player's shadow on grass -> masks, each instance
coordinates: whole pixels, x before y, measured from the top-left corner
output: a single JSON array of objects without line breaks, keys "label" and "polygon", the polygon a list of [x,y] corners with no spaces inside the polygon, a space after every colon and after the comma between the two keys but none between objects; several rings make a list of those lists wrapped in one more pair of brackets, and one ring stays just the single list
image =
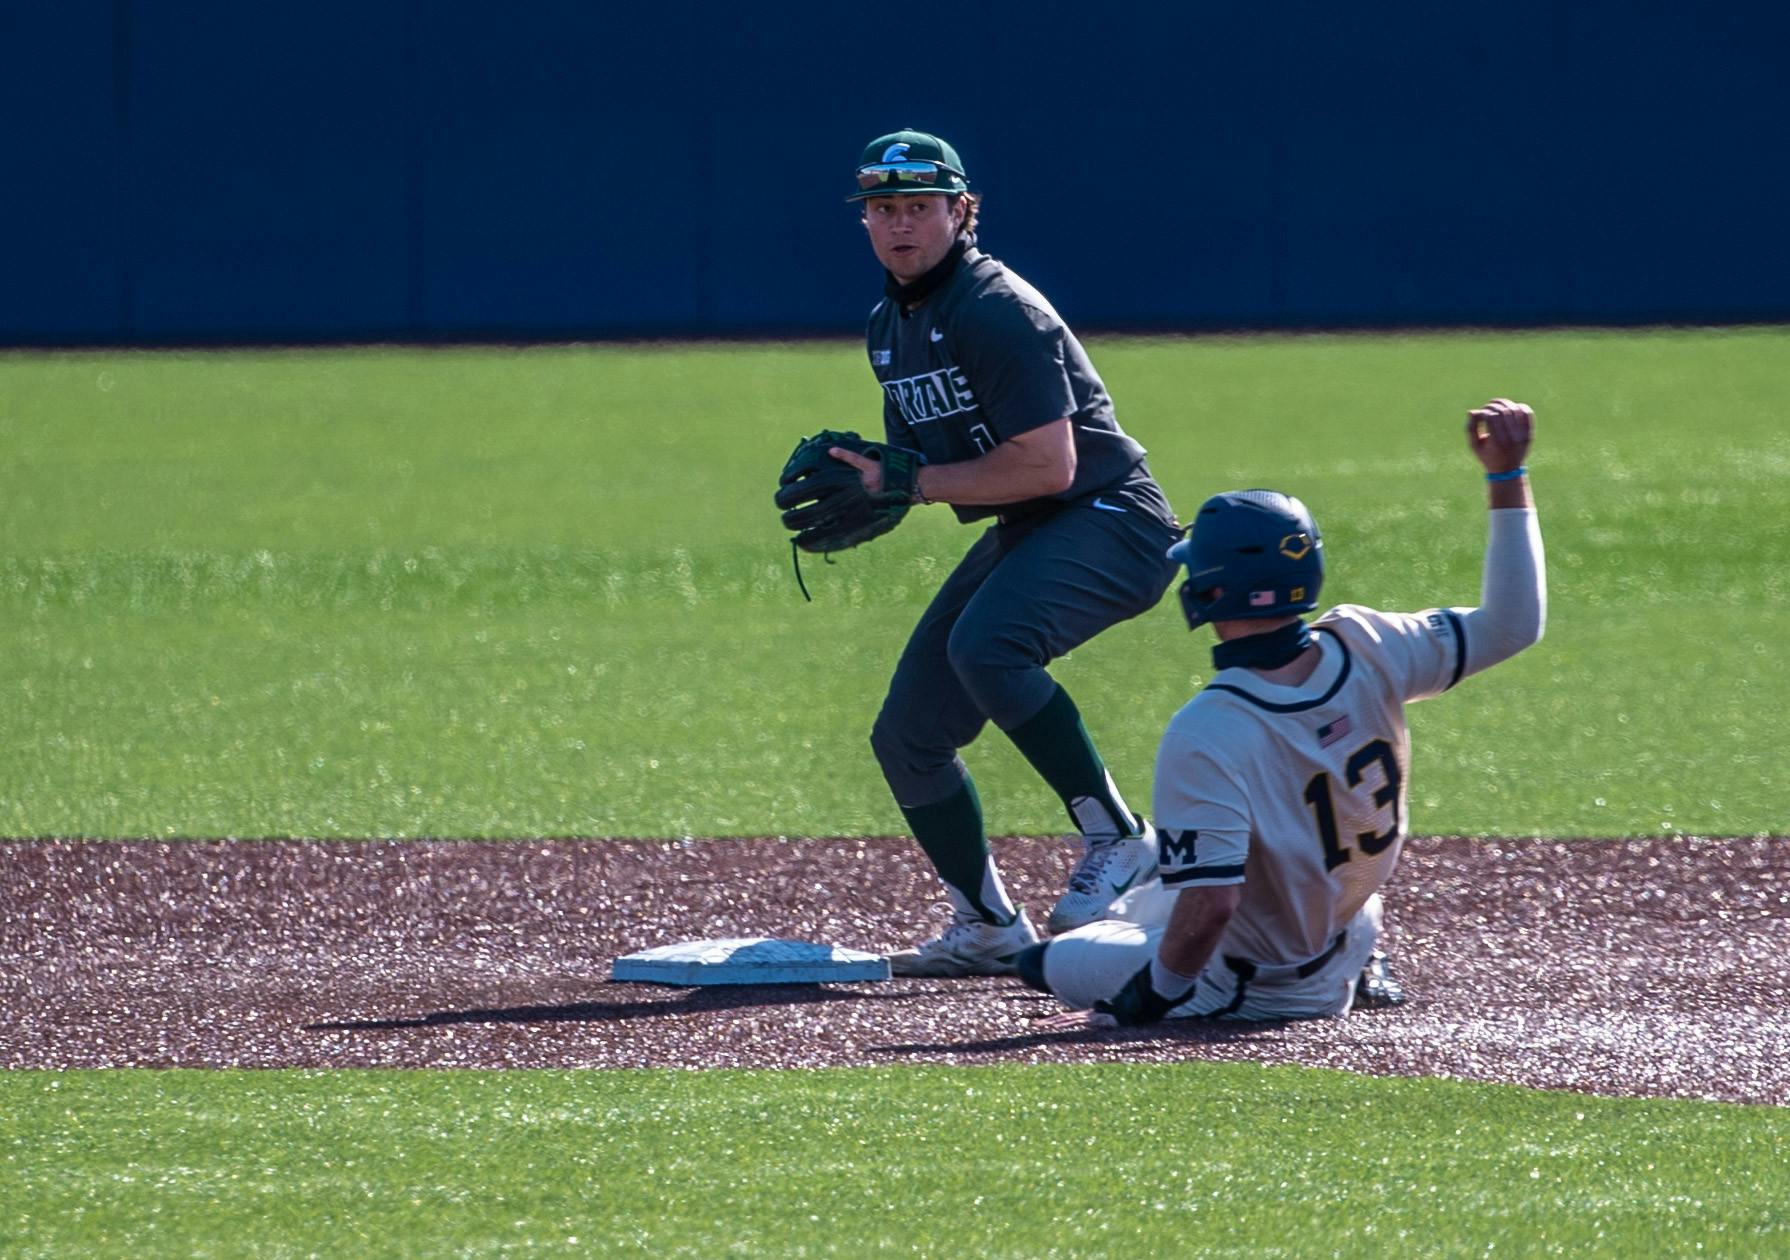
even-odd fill
[{"label": "player's shadow on grass", "polygon": [[825,988],[812,983],[693,988],[667,1000],[627,1000],[531,1005],[432,1012],[421,1017],[323,1022],[305,1025],[305,1031],[378,1031],[474,1024],[513,1024],[572,1022],[610,1022],[756,1007],[812,1005],[843,1002],[902,1001],[925,998],[930,991],[910,991],[899,993],[871,993],[848,989]]}]

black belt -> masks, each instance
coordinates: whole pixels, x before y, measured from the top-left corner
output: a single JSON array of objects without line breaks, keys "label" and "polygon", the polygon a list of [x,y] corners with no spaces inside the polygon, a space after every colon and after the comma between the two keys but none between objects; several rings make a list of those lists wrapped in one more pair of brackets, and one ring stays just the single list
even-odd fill
[{"label": "black belt", "polygon": [[[1293,969],[1296,976],[1301,979],[1308,978],[1323,969],[1344,946],[1347,936],[1346,929],[1337,936],[1323,953]],[[1224,955],[1223,962],[1244,981],[1253,980],[1264,965],[1232,955]]]},{"label": "black belt", "polygon": [[1346,941],[1347,934],[1345,928],[1335,939],[1325,952],[1316,958],[1296,968],[1296,975],[1302,979],[1317,973],[1341,950]]},{"label": "black belt", "polygon": [[1067,505],[1059,501],[1048,500],[1016,506],[1007,511],[996,513],[995,520],[1000,526],[1007,527],[1033,523],[1056,514]]},{"label": "black belt", "polygon": [[[1236,986],[1232,1001],[1219,1011],[1211,1012],[1215,1016],[1234,1015],[1240,1010],[1245,1000],[1248,984],[1256,978],[1260,965],[1250,960],[1228,954],[1222,956],[1222,962],[1236,975]],[[1294,974],[1301,979],[1308,978],[1318,972],[1334,958],[1346,941],[1347,933],[1345,928],[1322,954],[1294,968]]]}]

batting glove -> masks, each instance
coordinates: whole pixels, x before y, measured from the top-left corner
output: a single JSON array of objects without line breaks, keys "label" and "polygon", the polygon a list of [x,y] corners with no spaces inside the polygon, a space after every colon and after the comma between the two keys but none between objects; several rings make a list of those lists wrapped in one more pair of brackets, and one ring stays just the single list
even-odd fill
[{"label": "batting glove", "polygon": [[1167,996],[1158,991],[1153,982],[1151,964],[1145,964],[1112,999],[1096,1002],[1093,1010],[1110,1016],[1121,1026],[1145,1025],[1160,1022],[1171,1009],[1186,999],[1186,992],[1173,996]]}]

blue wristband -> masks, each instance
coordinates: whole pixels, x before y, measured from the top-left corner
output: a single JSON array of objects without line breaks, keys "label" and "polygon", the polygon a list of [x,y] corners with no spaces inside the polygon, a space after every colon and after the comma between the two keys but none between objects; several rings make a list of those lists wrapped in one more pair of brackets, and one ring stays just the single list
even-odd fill
[{"label": "blue wristband", "polygon": [[1515,480],[1526,475],[1527,471],[1526,466],[1520,466],[1512,470],[1498,473],[1486,473],[1487,482],[1506,482]]}]

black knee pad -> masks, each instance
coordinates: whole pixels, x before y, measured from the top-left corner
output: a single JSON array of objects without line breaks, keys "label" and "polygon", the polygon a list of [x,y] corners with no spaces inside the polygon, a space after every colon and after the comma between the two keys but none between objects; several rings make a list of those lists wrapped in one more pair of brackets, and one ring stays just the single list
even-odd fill
[{"label": "black knee pad", "polygon": [[1044,976],[1044,956],[1050,942],[1046,942],[1026,947],[1015,957],[1014,962],[1018,975],[1028,987],[1047,994],[1051,992]]}]

